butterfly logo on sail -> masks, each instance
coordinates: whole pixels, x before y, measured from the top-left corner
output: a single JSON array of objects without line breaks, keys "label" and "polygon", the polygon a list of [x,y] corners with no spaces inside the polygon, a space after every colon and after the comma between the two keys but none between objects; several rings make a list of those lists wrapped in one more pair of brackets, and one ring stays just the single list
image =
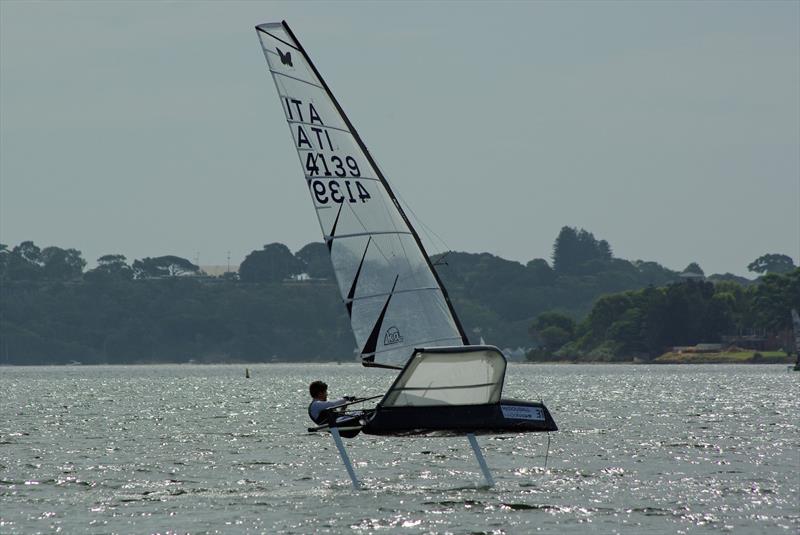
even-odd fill
[{"label": "butterfly logo on sail", "polygon": [[398,328],[392,325],[386,332],[384,338],[384,345],[391,345],[403,342],[403,338],[400,333]]},{"label": "butterfly logo on sail", "polygon": [[276,47],[276,49],[283,65],[288,65],[289,67],[293,67],[293,65],[290,52],[283,53],[280,49]]}]

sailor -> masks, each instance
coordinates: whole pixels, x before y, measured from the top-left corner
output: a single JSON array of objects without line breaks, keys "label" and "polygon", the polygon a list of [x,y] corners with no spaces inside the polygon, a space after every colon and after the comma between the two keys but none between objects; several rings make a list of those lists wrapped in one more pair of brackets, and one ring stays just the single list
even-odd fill
[{"label": "sailor", "polygon": [[309,386],[309,390],[312,400],[308,408],[308,412],[311,419],[319,425],[327,423],[327,418],[329,413],[323,413],[327,410],[345,404],[356,399],[354,397],[346,396],[340,399],[328,401],[327,396],[328,385],[321,381],[314,381]]}]

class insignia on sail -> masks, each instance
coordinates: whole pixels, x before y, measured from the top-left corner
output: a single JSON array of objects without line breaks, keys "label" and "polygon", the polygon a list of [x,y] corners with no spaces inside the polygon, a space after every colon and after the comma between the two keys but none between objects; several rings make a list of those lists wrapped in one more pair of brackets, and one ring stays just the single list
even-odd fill
[{"label": "class insignia on sail", "polygon": [[290,52],[283,53],[280,49],[280,48],[275,47],[279,55],[282,64],[284,65],[288,65],[289,67],[293,67],[291,56]]}]

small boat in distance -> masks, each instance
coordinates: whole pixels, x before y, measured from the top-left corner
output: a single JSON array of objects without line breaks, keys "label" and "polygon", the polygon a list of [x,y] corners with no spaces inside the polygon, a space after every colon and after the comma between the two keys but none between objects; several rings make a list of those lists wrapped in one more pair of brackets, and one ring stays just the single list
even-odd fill
[{"label": "small boat in distance", "polygon": [[472,345],[417,233],[370,152],[299,41],[285,22],[257,25],[256,30],[293,139],[332,262],[341,295],[350,320],[363,365],[401,370],[390,388],[374,408],[351,418],[332,417],[327,424],[309,430],[330,432],[356,489],[360,486],[340,436],[364,434],[408,436],[429,434],[467,436],[489,486],[494,483],[474,435],[486,434],[557,431],[557,426],[544,403],[502,399],[506,360],[501,351],[490,345]]}]

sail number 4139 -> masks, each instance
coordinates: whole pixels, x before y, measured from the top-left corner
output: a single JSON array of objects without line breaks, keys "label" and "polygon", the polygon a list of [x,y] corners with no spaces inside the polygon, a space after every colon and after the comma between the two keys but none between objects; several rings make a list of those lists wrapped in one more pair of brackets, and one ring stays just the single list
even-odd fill
[{"label": "sail number 4139", "polygon": [[307,176],[343,177],[348,176],[357,177],[361,176],[359,168],[355,159],[351,156],[346,156],[343,161],[339,156],[330,156],[330,166],[324,154],[318,153],[308,152],[306,156],[305,168]]},{"label": "sail number 4139", "polygon": [[[343,184],[333,178],[324,180],[312,180],[309,185],[317,202],[321,204],[332,202],[339,204],[346,202],[354,203],[358,201],[365,202],[371,197],[368,191],[359,181],[343,180]],[[306,156],[305,168],[308,177],[360,177],[361,173],[355,158],[347,155],[343,160],[337,156],[333,156],[327,161],[324,154],[308,152]]]},{"label": "sail number 4139", "polygon": [[339,181],[332,179],[327,180],[315,180],[311,181],[310,186],[312,193],[319,204],[326,204],[329,202],[340,204],[344,202],[354,203],[358,201],[365,202],[372,197],[362,184],[358,181],[344,180],[342,185]]}]

